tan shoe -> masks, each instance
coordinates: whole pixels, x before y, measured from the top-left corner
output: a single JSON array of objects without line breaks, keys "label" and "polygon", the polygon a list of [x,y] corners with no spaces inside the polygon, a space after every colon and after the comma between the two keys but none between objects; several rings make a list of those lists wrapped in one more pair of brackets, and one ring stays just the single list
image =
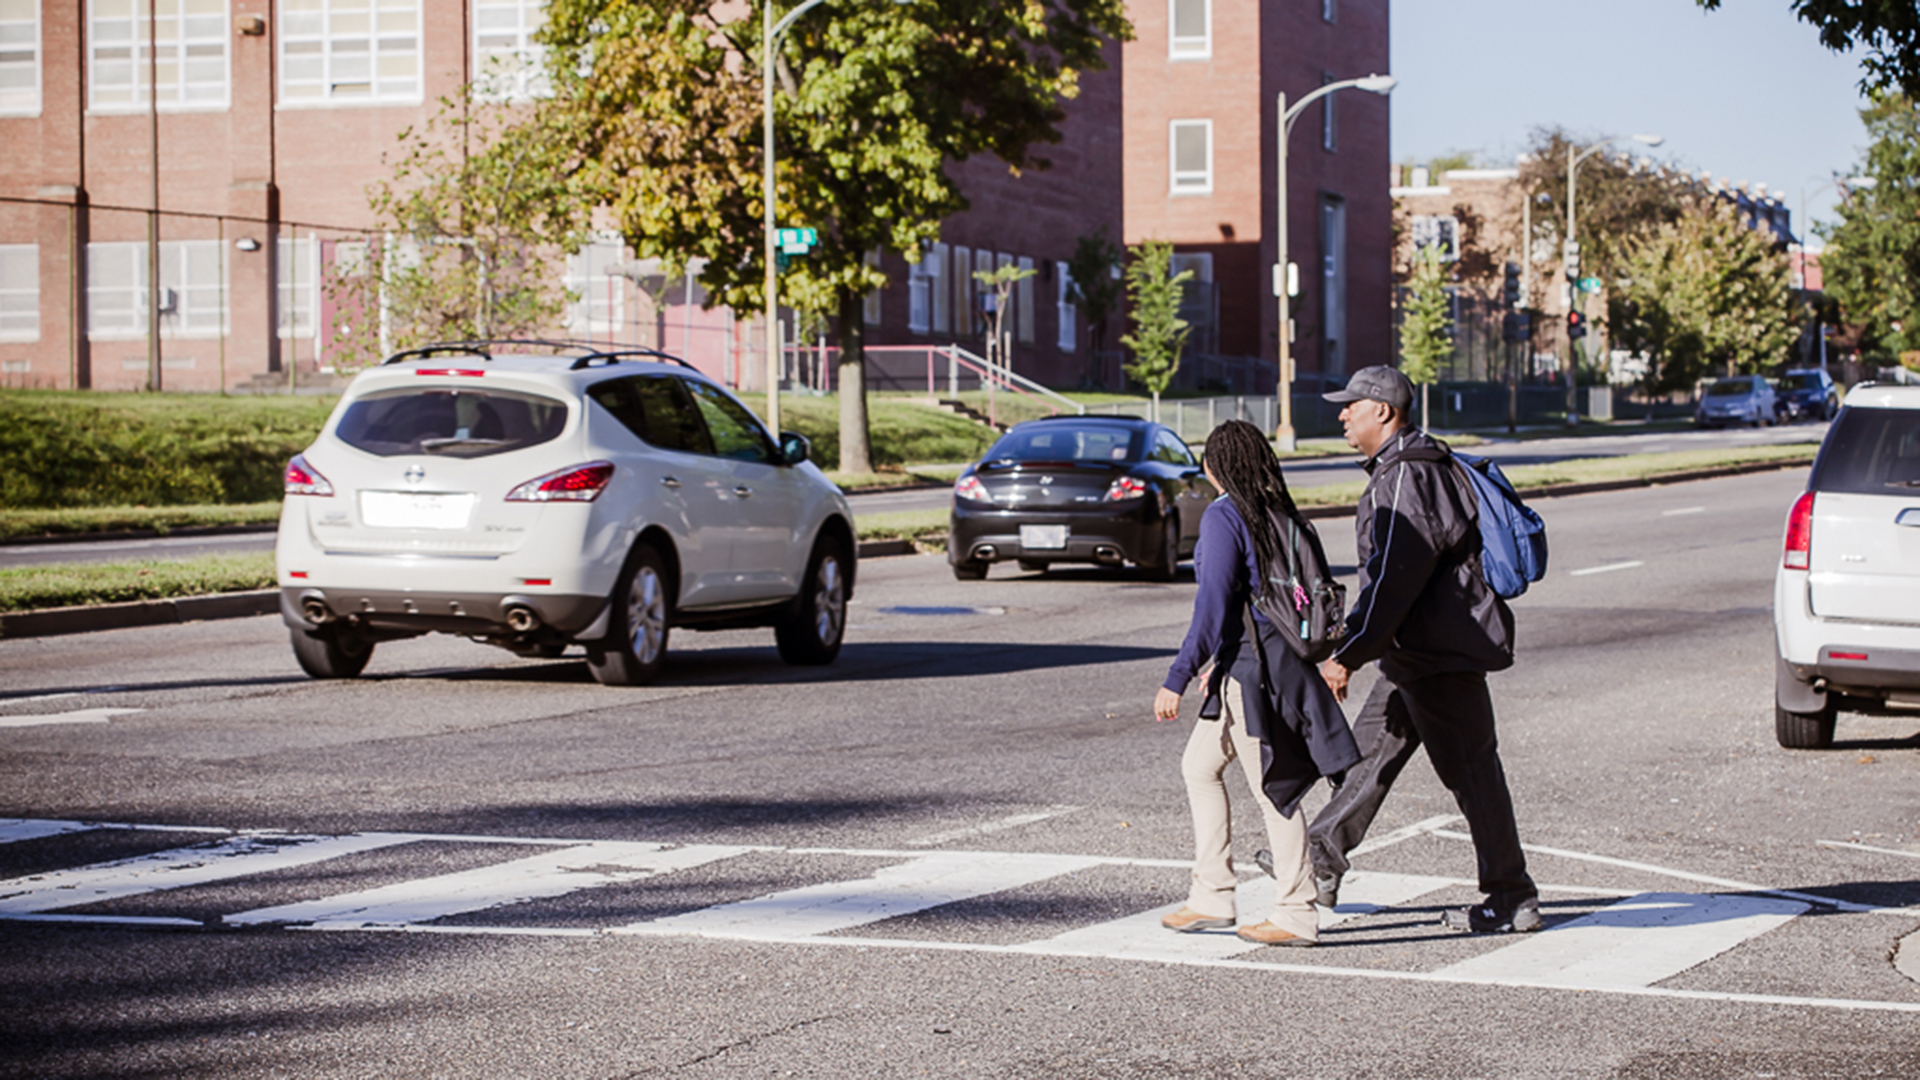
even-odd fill
[{"label": "tan shoe", "polygon": [[1275,925],[1270,921],[1264,921],[1257,924],[1240,927],[1236,932],[1236,936],[1245,941],[1265,945],[1296,947],[1311,947],[1317,945],[1317,939],[1298,936]]},{"label": "tan shoe", "polygon": [[1205,915],[1184,906],[1177,911],[1163,917],[1161,921],[1163,926],[1173,931],[1183,933],[1232,927],[1235,923],[1234,917],[1214,917]]}]

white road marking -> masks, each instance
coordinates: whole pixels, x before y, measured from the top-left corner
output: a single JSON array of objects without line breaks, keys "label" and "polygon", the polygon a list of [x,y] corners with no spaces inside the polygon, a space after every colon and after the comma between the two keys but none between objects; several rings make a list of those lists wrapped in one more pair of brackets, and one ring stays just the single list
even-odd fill
[{"label": "white road marking", "polygon": [[37,819],[0,819],[0,844],[10,843],[78,832],[98,830],[114,830],[228,834],[231,830],[218,827],[170,826]]},{"label": "white road marking", "polygon": [[145,711],[140,708],[108,708],[104,707],[72,711],[58,714],[0,715],[0,728],[19,728],[63,724],[104,724],[109,722],[111,717]]},{"label": "white road marking", "polygon": [[1770,898],[1669,893],[1645,893],[1498,949],[1436,971],[1434,976],[1476,982],[1557,985],[1591,990],[1647,987],[1676,975],[1783,924],[1809,909],[1806,904]]},{"label": "white road marking", "polygon": [[1704,513],[1706,508],[1703,506],[1693,506],[1690,507],[1670,509],[1662,512],[1662,517],[1669,517],[1690,515]]},{"label": "white road marking", "polygon": [[534,900],[555,898],[581,890],[626,883],[739,855],[749,849],[735,846],[703,845],[682,846],[604,841],[555,850],[501,864],[394,884],[390,886],[316,900],[276,906],[224,916],[225,924],[312,923],[318,929],[351,929],[432,922],[439,918]]},{"label": "white road marking", "polygon": [[1462,818],[1457,814],[1444,814],[1430,817],[1363,842],[1348,853],[1350,859],[1378,851],[1403,841],[1432,833]]},{"label": "white road marking", "polygon": [[1355,917],[1397,907],[1424,895],[1455,884],[1455,879],[1370,872],[1354,870],[1344,876],[1340,887],[1337,907],[1331,911],[1321,909],[1320,926],[1325,929]]},{"label": "white road marking", "polygon": [[1635,568],[1643,566],[1644,562],[1640,560],[1629,560],[1571,571],[1568,576],[1586,576]]},{"label": "white road marking", "polygon": [[[1017,951],[1061,955],[1095,956],[1162,962],[1221,959],[1267,947],[1239,940],[1233,927],[1181,933],[1170,931],[1160,924],[1160,919],[1183,906],[1180,902],[1114,920],[1068,931],[1050,938],[1017,946]],[[1234,895],[1240,924],[1252,924],[1266,919],[1272,904],[1276,885],[1271,878],[1261,875],[1239,882]]]},{"label": "white road marking", "polygon": [[1833,841],[1821,840],[1816,842],[1817,846],[1837,849],[1856,850],[1898,856],[1913,859],[1920,859],[1920,852],[1910,851],[1880,847],[1849,841]]},{"label": "white road marking", "polygon": [[[1651,864],[1617,858],[1523,843],[1522,847],[1525,851],[1658,874],[1676,879],[1696,882],[1732,891],[1761,893],[1853,913],[1885,914],[1912,917],[1920,913],[1914,908],[1886,907],[1860,904],[1793,890],[1777,889],[1753,883],[1682,871]],[[1471,835],[1445,830],[1436,830],[1433,835],[1471,843]]]},{"label": "white road marking", "polygon": [[985,835],[1031,824],[1080,809],[1076,806],[1055,805],[1045,810],[1012,815],[977,825],[948,830],[909,842],[908,847],[937,847],[957,840]]},{"label": "white road marking", "polygon": [[784,941],[827,934],[971,898],[1012,889],[1101,864],[1097,857],[981,852],[935,852],[879,870],[870,878],[809,886],[618,928],[615,933],[676,934]]},{"label": "white road marking", "polygon": [[116,692],[127,689],[121,686],[111,686],[77,691],[55,692],[28,696],[0,698],[0,706],[62,699],[86,695]]},{"label": "white road marking", "polygon": [[304,865],[345,855],[411,842],[417,838],[406,834],[369,833],[335,837],[277,834],[247,834],[188,848],[174,849],[126,859],[0,881],[0,916],[8,917],[97,903],[157,891],[175,889]]}]

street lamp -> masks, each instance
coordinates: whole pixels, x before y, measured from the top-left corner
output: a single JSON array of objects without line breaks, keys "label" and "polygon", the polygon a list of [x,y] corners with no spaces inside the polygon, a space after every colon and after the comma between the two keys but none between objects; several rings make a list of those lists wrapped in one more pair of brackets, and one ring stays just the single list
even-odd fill
[{"label": "street lamp", "polygon": [[[1570,315],[1574,308],[1579,272],[1579,247],[1576,237],[1576,193],[1577,169],[1584,161],[1606,147],[1629,136],[1613,136],[1602,140],[1577,153],[1576,148],[1569,144],[1567,174],[1567,220],[1563,251],[1564,268],[1568,278],[1567,309]],[[1570,334],[1567,343],[1567,401],[1566,424],[1570,427],[1578,425],[1577,392],[1575,381],[1575,355],[1573,339]],[[1637,134],[1629,137],[1635,141],[1654,148],[1665,142],[1661,135]]]},{"label": "street lamp", "polygon": [[[776,23],[773,18],[773,0],[763,0],[763,214],[765,270],[764,299],[766,330],[767,423],[777,438],[780,430],[779,403],[778,399],[780,366],[777,297],[775,201],[775,162],[773,100],[774,62],[778,40],[798,18],[826,0],[804,0]],[[906,4],[912,0],[894,0],[894,4]]]},{"label": "street lamp", "polygon": [[1279,420],[1276,441],[1282,453],[1296,450],[1296,437],[1292,420],[1291,397],[1292,372],[1290,294],[1294,285],[1288,254],[1288,216],[1287,147],[1291,128],[1300,113],[1315,100],[1340,90],[1354,88],[1385,96],[1395,87],[1397,80],[1392,76],[1373,74],[1366,77],[1335,82],[1319,87],[1289,107],[1284,90],[1277,95],[1277,256],[1274,287],[1278,298],[1279,367],[1277,385]]}]

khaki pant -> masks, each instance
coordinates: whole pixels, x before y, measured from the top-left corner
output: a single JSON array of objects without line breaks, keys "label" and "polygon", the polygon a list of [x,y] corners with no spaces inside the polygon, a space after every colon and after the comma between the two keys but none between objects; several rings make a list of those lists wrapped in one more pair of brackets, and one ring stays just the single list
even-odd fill
[{"label": "khaki pant", "polygon": [[1246,733],[1242,716],[1242,685],[1229,677],[1223,689],[1221,719],[1197,721],[1182,758],[1182,770],[1188,794],[1195,833],[1195,861],[1187,907],[1209,917],[1236,918],[1235,895],[1238,882],[1232,859],[1231,816],[1224,777],[1227,765],[1238,757],[1263,817],[1276,873],[1275,899],[1269,921],[1284,930],[1310,940],[1317,939],[1318,921],[1307,851],[1305,814],[1297,810],[1291,819],[1282,816],[1260,788],[1260,742]]}]

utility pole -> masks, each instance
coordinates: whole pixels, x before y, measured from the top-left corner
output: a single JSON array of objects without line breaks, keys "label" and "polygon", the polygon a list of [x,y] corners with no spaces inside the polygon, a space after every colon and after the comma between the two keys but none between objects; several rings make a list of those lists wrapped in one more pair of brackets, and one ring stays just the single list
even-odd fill
[{"label": "utility pole", "polygon": [[163,387],[162,362],[160,343],[160,285],[159,222],[160,200],[158,100],[157,73],[157,0],[148,0],[147,41],[149,76],[149,115],[151,204],[147,224],[147,285],[148,391],[159,392]]}]

